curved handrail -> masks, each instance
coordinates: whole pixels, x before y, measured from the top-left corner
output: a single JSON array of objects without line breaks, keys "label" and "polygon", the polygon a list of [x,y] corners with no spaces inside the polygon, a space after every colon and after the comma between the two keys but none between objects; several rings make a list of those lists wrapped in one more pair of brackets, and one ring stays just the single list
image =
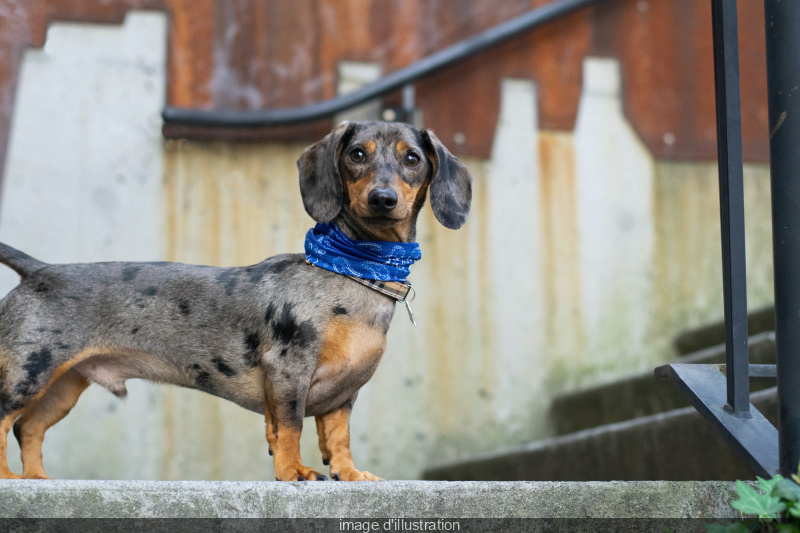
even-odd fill
[{"label": "curved handrail", "polygon": [[397,90],[407,84],[424,77],[444,67],[465,59],[529,30],[600,0],[556,0],[478,34],[458,42],[357,90],[328,100],[299,107],[263,110],[203,110],[166,106],[162,113],[164,123],[170,125],[202,126],[216,128],[262,128],[311,122],[329,117],[375,98]]}]

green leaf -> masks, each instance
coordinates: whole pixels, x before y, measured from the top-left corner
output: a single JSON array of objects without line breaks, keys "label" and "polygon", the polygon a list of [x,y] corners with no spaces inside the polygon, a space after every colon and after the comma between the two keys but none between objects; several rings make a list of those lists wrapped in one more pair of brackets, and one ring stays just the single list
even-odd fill
[{"label": "green leaf", "polygon": [[785,533],[800,533],[800,528],[792,524],[783,523],[777,524],[776,528],[778,532]]},{"label": "green leaf", "polygon": [[788,479],[783,479],[776,483],[773,487],[770,495],[781,499],[796,502],[800,501],[800,485]]},{"label": "green leaf", "polygon": [[757,488],[767,494],[771,494],[772,491],[775,485],[784,479],[781,475],[777,474],[775,476],[768,480],[757,476],[758,483]]},{"label": "green leaf", "polygon": [[[779,499],[768,494],[761,494],[753,488],[741,481],[736,482],[739,499],[732,502],[731,506],[739,510],[745,514],[752,514],[757,515],[760,519],[769,518],[777,518],[779,513],[785,510],[786,506]],[[763,481],[768,484],[769,483],[759,477],[759,485]]]},{"label": "green leaf", "polygon": [[790,507],[789,505],[787,510],[789,515],[796,518],[800,518],[800,508],[796,505],[791,505]]}]

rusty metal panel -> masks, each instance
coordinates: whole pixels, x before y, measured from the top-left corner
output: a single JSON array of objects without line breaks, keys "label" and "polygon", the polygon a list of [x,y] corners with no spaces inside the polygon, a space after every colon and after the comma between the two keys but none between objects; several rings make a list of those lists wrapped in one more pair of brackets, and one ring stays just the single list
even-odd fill
[{"label": "rusty metal panel", "polygon": [[211,79],[213,75],[213,65],[211,61],[213,54],[214,5],[213,0],[167,0],[166,4],[169,8],[171,15],[169,34],[168,59],[168,102],[176,106],[203,108],[209,107],[212,103],[211,90]]},{"label": "rusty metal panel", "polygon": [[[160,9],[170,13],[168,102],[177,106],[251,109],[300,105],[336,96],[338,62],[349,60],[376,62],[388,73],[446,46],[515,16],[549,0],[406,0],[303,0],[295,2],[257,0],[0,0],[0,10],[11,15],[3,18],[0,36],[0,160],[5,147],[20,51],[26,46],[42,46],[49,21],[64,20],[120,23],[129,9]],[[540,124],[546,129],[570,131],[574,126],[581,86],[581,64],[586,55],[616,55],[622,62],[624,105],[626,115],[655,157],[670,159],[712,159],[716,158],[713,99],[710,10],[707,3],[694,0],[607,0],[595,8],[585,9],[418,83],[417,100],[426,122],[461,155],[488,157],[497,120],[500,80],[509,77],[533,79],[538,83]],[[767,161],[767,128],[764,68],[763,7],[760,2],[739,2],[742,84],[744,154],[747,161]],[[166,135],[251,140],[311,140],[330,127],[325,123],[281,129],[243,132],[170,128]]]},{"label": "rusty metal panel", "polygon": [[[710,3],[693,0],[643,0],[636,2],[618,2],[598,11],[595,19],[596,49],[600,52],[618,56],[622,64],[625,113],[655,157],[682,160],[716,160],[716,143]],[[744,155],[746,161],[764,162],[768,160],[767,138],[765,57],[763,29],[763,5],[759,2],[739,2],[739,27],[742,81],[742,116]]]}]

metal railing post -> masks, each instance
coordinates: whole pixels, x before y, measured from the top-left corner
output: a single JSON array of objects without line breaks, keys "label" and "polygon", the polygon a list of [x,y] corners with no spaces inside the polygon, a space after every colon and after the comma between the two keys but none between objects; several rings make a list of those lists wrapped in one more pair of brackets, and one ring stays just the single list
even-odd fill
[{"label": "metal railing post", "polygon": [[726,334],[727,406],[735,413],[749,413],[748,342],[744,213],[739,63],[736,0],[712,0],[712,10],[717,121],[717,132],[722,244],[724,307]]},{"label": "metal railing post", "polygon": [[796,474],[800,460],[800,1],[764,0],[765,15],[770,142],[770,155],[775,291],[780,470],[783,475]]}]

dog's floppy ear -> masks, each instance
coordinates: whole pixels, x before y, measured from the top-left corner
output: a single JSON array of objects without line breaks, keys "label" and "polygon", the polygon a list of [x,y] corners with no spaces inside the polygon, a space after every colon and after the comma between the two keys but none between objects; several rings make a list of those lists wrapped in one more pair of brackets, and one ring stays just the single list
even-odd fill
[{"label": "dog's floppy ear", "polygon": [[465,223],[470,209],[472,194],[472,178],[466,167],[454,156],[448,151],[431,130],[423,130],[422,135],[429,160],[432,166],[432,176],[430,186],[430,202],[434,215],[441,224],[450,229],[458,229]]},{"label": "dog's floppy ear", "polygon": [[343,122],[322,140],[306,148],[297,162],[302,200],[306,211],[317,222],[328,222],[334,219],[340,212],[343,200],[343,192],[341,178],[338,168],[338,158],[342,148],[352,135],[356,123],[348,122]]}]

